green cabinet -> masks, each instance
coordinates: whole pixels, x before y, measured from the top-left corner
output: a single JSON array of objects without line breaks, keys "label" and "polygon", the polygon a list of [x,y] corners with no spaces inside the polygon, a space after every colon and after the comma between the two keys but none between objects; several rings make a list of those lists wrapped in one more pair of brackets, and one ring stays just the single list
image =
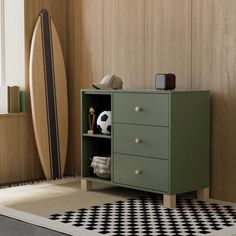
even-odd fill
[{"label": "green cabinet", "polygon": [[[81,90],[81,148],[82,170],[82,179],[85,181],[95,181],[164,194],[164,196],[173,196],[177,194],[196,190],[207,189],[209,186],[209,142],[210,120],[210,95],[209,91],[169,91],[147,90],[91,90]],[[111,135],[102,135],[95,127],[93,135],[87,135],[88,125],[88,110],[92,106],[98,114],[104,110],[111,110],[112,114],[112,130]],[[96,177],[93,172],[90,166],[93,155],[103,155],[105,154],[110,155],[112,159],[112,174],[111,179],[107,180]]]}]

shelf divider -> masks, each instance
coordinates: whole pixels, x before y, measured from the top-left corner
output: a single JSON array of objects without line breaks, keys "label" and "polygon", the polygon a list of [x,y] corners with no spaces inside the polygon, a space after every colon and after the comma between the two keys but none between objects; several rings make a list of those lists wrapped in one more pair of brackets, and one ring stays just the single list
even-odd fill
[{"label": "shelf divider", "polygon": [[111,135],[99,134],[91,134],[83,133],[82,136],[85,137],[98,138],[102,138],[111,139]]},{"label": "shelf divider", "polygon": [[96,176],[91,176],[89,177],[81,177],[84,179],[94,182],[102,183],[109,184],[109,183],[112,184],[112,183],[111,179],[106,179],[100,178]]}]

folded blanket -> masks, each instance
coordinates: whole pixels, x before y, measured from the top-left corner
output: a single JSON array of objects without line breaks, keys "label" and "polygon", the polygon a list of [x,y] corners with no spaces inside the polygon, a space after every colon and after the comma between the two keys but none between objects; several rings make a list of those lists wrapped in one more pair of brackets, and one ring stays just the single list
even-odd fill
[{"label": "folded blanket", "polygon": [[92,167],[94,168],[94,173],[97,174],[95,173],[104,174],[110,174],[111,172],[111,157],[94,156],[92,161],[91,166]]}]

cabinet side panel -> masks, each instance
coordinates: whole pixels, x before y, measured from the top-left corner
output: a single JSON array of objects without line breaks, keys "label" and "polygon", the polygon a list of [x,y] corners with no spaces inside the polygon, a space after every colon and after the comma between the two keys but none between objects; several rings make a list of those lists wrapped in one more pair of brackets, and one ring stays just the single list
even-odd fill
[{"label": "cabinet side panel", "polygon": [[170,143],[171,156],[170,160],[171,179],[170,181],[171,185],[170,190],[172,194],[191,191],[203,188],[209,186],[209,132],[210,126],[209,122],[210,114],[210,97],[209,92],[195,92],[193,93],[173,93],[171,96],[171,124]]}]

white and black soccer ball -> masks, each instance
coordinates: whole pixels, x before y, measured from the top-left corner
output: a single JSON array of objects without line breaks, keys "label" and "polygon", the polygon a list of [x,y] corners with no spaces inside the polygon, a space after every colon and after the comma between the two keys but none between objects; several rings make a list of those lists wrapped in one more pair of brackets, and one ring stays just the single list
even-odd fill
[{"label": "white and black soccer ball", "polygon": [[111,111],[104,111],[101,113],[100,114],[97,119],[97,126],[100,132],[104,134],[110,134],[111,132]]}]

